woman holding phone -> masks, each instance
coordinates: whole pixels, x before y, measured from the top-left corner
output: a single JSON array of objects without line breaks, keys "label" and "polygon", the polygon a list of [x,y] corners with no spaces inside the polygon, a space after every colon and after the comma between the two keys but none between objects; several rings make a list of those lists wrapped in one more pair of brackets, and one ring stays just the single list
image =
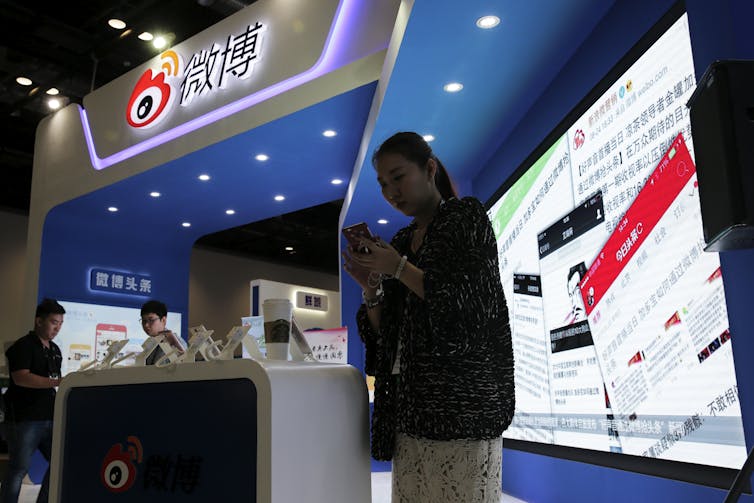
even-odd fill
[{"label": "woman holding phone", "polygon": [[374,152],[373,161],[383,196],[394,208],[413,219],[410,225],[400,230],[389,244],[379,239],[364,239],[358,250],[350,246],[344,254],[344,269],[362,286],[364,302],[357,315],[358,330],[366,349],[366,373],[375,376],[375,399],[372,423],[372,454],[375,459],[393,461],[393,502],[499,502],[501,497],[502,433],[511,422],[514,409],[513,357],[507,306],[500,281],[496,240],[483,206],[475,198],[458,198],[445,169],[424,139],[416,133],[403,132],[390,137]]}]

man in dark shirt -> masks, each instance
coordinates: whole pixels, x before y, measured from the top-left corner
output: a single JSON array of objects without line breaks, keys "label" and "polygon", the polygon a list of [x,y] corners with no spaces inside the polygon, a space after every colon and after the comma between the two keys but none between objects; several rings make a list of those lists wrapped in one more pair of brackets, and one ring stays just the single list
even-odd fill
[{"label": "man in dark shirt", "polygon": [[[5,419],[9,458],[8,471],[0,489],[0,502],[5,503],[17,503],[22,481],[28,470],[33,452],[38,449],[49,463],[51,457],[53,413],[56,389],[59,384],[62,358],[60,349],[53,341],[63,325],[65,309],[53,299],[45,299],[37,306],[34,330],[17,340],[6,352],[10,374],[10,385],[5,394],[6,414]],[[49,472],[48,467],[36,502],[48,502]]]}]

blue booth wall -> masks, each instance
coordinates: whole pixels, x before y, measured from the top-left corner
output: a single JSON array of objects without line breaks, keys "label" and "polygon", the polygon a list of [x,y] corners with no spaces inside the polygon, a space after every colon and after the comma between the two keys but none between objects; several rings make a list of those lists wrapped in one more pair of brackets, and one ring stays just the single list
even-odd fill
[{"label": "blue booth wall", "polygon": [[[169,311],[182,313],[181,334],[187,334],[187,323],[189,276],[189,267],[192,242],[171,236],[164,236],[150,228],[150,222],[145,222],[137,228],[125,225],[122,216],[115,213],[106,218],[87,218],[83,215],[75,214],[76,209],[67,203],[52,209],[46,219],[43,232],[38,297],[52,297],[60,300],[134,308],[138,308],[149,299],[158,299],[167,304]],[[132,295],[99,291],[90,289],[90,270],[95,268],[147,276],[151,279],[152,291],[145,295]]]},{"label": "blue booth wall", "polygon": [[[515,129],[505,140],[472,182],[474,195],[483,201],[487,200],[539,144],[624,55],[674,4],[674,0],[617,0],[612,8]],[[717,489],[524,452],[504,449],[503,487],[506,492],[529,502],[598,502],[668,501],[722,501],[726,492]],[[730,58],[754,59],[754,32],[750,27],[754,14],[754,3],[750,0],[686,0],[697,80],[713,60]],[[731,329],[741,408],[748,447],[752,446],[754,439],[754,369],[747,360],[754,354],[754,339],[749,337],[750,327],[748,314],[754,289],[754,249],[721,253],[721,259]],[[741,501],[751,501],[747,495]]]}]

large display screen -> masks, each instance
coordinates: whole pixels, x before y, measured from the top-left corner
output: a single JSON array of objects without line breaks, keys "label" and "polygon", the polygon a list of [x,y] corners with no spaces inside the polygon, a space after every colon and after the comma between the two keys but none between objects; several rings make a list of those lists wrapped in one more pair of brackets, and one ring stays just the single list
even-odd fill
[{"label": "large display screen", "polygon": [[735,338],[730,334],[719,258],[716,253],[705,253],[687,101],[696,87],[687,16],[677,14],[653,30],[654,41],[645,41],[586,99],[487,204],[498,242],[501,277],[509,307],[515,359],[516,413],[504,438],[736,469],[747,459],[732,351]]},{"label": "large display screen", "polygon": [[[110,344],[117,341],[127,339],[128,343],[122,350],[123,354],[142,351],[142,345],[147,336],[140,324],[140,309],[104,305],[59,301],[66,311],[63,325],[55,340],[61,350],[62,358],[61,372],[63,376],[71,372],[77,371],[84,363],[95,359],[101,361],[105,355]],[[168,312],[166,328],[171,330],[180,337],[181,325],[181,313]],[[134,362],[130,359],[124,361],[119,365],[127,365]]]}]

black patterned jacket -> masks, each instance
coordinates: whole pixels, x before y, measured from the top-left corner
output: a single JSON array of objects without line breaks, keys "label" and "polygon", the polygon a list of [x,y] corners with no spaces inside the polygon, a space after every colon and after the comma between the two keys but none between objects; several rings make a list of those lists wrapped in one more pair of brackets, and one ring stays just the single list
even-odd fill
[{"label": "black patterned jacket", "polygon": [[[379,331],[375,333],[369,322],[364,305],[357,314],[358,329],[366,350],[365,373],[375,376],[375,400],[372,421],[372,454],[375,459],[390,460],[393,454],[396,430],[417,437],[439,440],[466,439],[491,439],[500,436],[511,422],[515,404],[512,347],[508,311],[499,276],[498,253],[493,230],[482,205],[474,198],[452,199],[442,204],[427,230],[424,242],[415,256],[411,256],[410,243],[414,224],[400,230],[391,242],[400,253],[409,255],[413,264],[424,271],[425,299],[421,299],[401,283],[393,279],[383,281],[384,297]],[[401,342],[400,380],[390,378],[399,338]]]}]

